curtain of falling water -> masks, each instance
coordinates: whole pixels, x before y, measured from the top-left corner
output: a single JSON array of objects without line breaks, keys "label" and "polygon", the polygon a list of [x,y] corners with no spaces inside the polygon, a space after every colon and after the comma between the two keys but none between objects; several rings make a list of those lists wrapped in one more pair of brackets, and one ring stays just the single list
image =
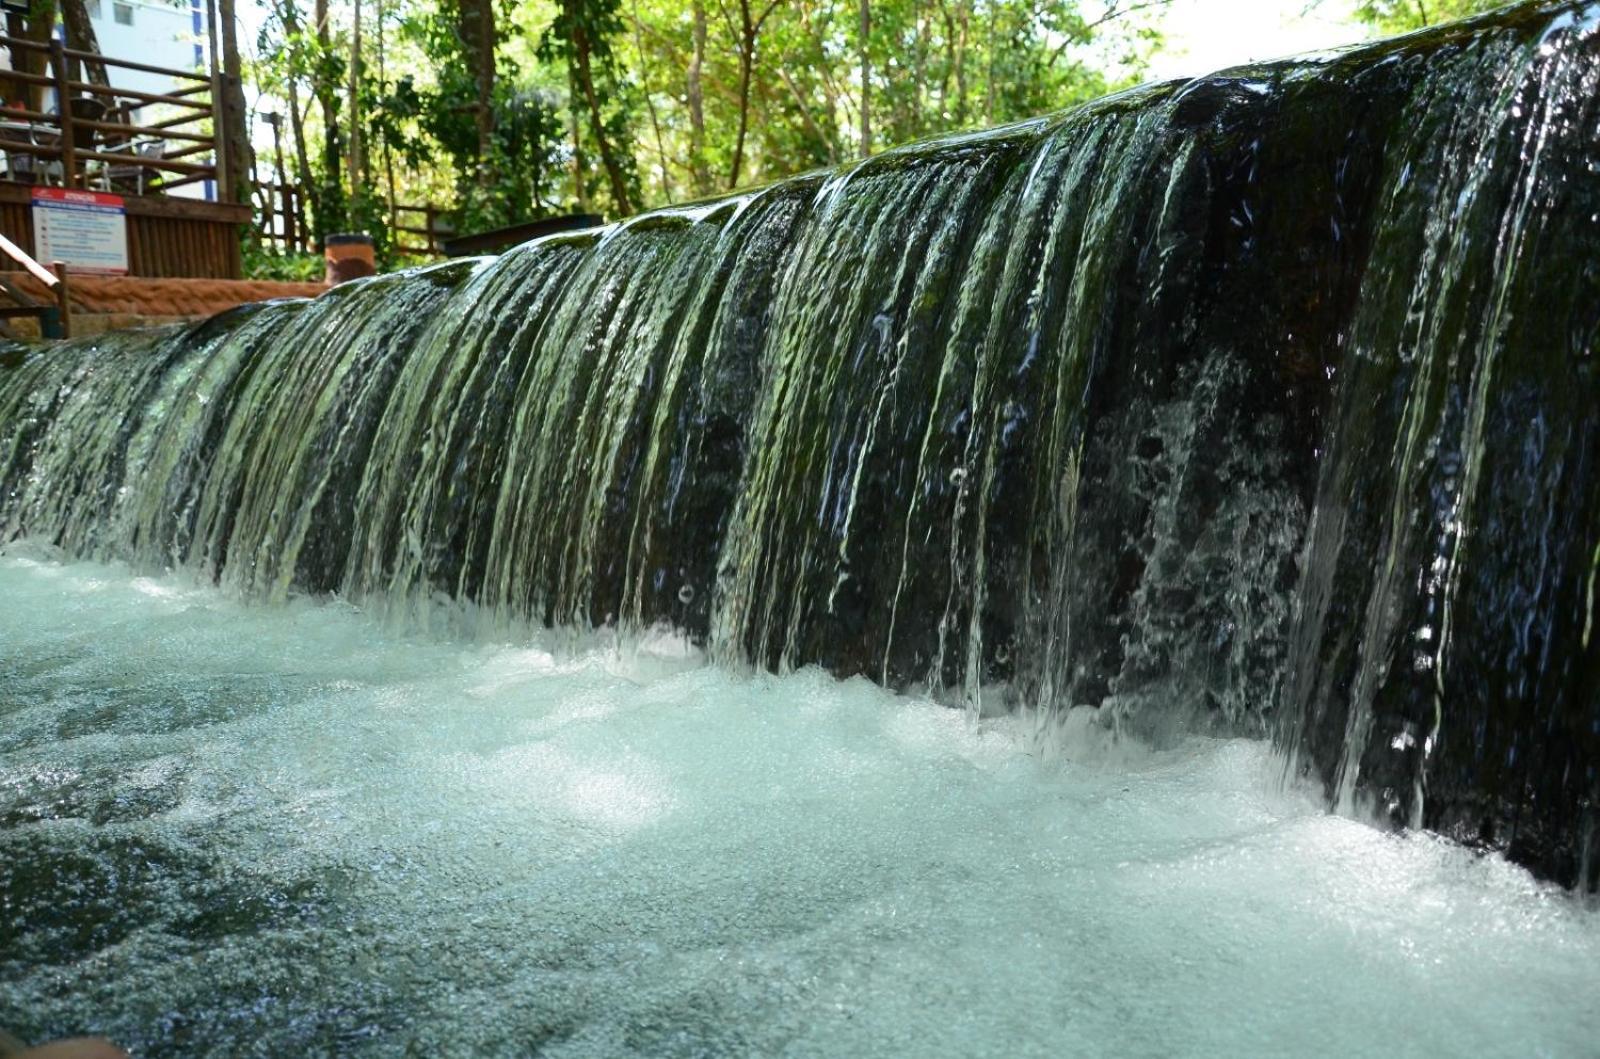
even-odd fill
[{"label": "curtain of falling water", "polygon": [[520,623],[678,625],[725,659],[781,668],[815,664],[967,703],[1097,708],[1100,719],[1156,739],[1197,724],[1274,733],[1332,798],[1497,846],[1571,883],[1583,872],[1600,790],[1600,663],[1590,633],[1600,530],[1594,352],[1600,325],[1600,12],[1573,3],[1531,7],[1361,51],[1143,89],[1054,118],[895,151],[852,167],[470,261],[349,285],[314,301],[245,309],[189,329],[101,338],[8,358],[0,373],[0,540],[25,536],[81,554],[191,570],[250,595],[329,591],[410,620],[508,633]]}]

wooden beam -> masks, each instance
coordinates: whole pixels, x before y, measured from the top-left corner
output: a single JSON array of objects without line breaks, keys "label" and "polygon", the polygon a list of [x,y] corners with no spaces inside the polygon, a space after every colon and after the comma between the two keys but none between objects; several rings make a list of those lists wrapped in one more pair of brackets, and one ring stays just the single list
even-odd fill
[{"label": "wooden beam", "polygon": [[89,159],[127,165],[135,165],[146,168],[158,169],[187,174],[204,174],[214,172],[215,167],[208,165],[175,161],[164,158],[137,156],[126,153],[96,151],[92,150],[76,150],[73,156],[78,159]]},{"label": "wooden beam", "polygon": [[203,120],[204,115],[185,115],[143,125],[141,128],[149,132],[161,131]]},{"label": "wooden beam", "polygon": [[94,129],[100,131],[122,133],[129,136],[146,135],[156,135],[164,139],[178,139],[209,144],[213,142],[213,136],[205,134],[173,132],[168,129],[160,129],[150,126],[137,126],[128,124],[80,119],[74,119],[74,126]]},{"label": "wooden beam", "polygon": [[71,314],[69,300],[68,267],[63,261],[54,261],[53,266],[58,282],[55,290],[60,320],[61,338],[66,339],[71,338]]},{"label": "wooden beam", "polygon": [[175,94],[161,94],[142,92],[125,88],[102,86],[80,81],[68,81],[67,88],[75,92],[87,92],[93,94],[142,100],[148,103],[168,103],[173,105],[207,111],[211,110],[211,105],[192,102]]},{"label": "wooden beam", "polygon": [[67,87],[70,83],[68,63],[64,53],[65,47],[63,42],[57,39],[51,41],[50,60],[56,79],[56,89],[57,107],[61,115],[62,183],[69,188],[80,184],[75,147],[73,121],[70,112],[71,93]]},{"label": "wooden beam", "polygon": [[206,82],[210,81],[205,75],[190,71],[186,71],[146,64],[124,59],[108,57],[97,52],[80,51],[68,48],[64,52],[69,58],[104,62],[107,66],[135,70],[173,77]]},{"label": "wooden beam", "polygon": [[[248,205],[216,202],[162,195],[122,196],[128,216],[143,216],[177,220],[190,220],[214,223],[237,224],[249,223],[254,213]],[[32,200],[32,186],[0,181],[0,204],[8,203],[28,207]]]},{"label": "wooden beam", "polygon": [[129,215],[179,220],[195,220],[213,223],[242,224],[247,223],[252,219],[253,211],[248,205],[216,202],[165,196],[151,196],[133,197],[125,197],[125,208]]}]

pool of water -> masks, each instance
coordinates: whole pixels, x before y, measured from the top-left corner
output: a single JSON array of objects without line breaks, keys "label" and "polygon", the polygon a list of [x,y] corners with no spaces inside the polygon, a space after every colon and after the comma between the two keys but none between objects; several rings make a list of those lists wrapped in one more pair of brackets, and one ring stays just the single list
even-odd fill
[{"label": "pool of water", "polygon": [[1305,793],[1280,789],[1277,762],[1254,741],[1196,741],[1159,753],[1123,743],[1045,754],[1018,721],[971,723],[959,712],[809,670],[782,678],[720,671],[668,636],[626,645],[562,636],[496,647],[403,636],[336,602],[253,608],[213,591],[112,567],[0,557],[0,1025],[29,1038],[101,1032],[144,1054],[951,1055],[1381,1054],[1592,1055],[1600,1033],[1600,914],[1513,867],[1425,836],[1394,836],[1324,813]]}]

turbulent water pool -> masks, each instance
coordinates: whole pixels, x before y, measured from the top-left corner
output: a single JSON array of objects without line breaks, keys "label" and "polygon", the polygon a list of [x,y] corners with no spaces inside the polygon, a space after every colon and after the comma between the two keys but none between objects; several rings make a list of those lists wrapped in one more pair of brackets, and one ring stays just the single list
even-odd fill
[{"label": "turbulent water pool", "polygon": [[141,1052],[625,1055],[1329,1054],[1582,1055],[1600,1039],[1600,1006],[1588,1002],[1600,956],[1600,917],[1510,865],[1425,836],[1398,837],[1322,812],[1313,798],[1280,789],[1278,765],[1258,742],[1201,740],[1164,753],[1124,746],[1048,755],[1015,722],[972,724],[959,712],[811,670],[780,678],[722,672],[665,638],[623,649],[595,640],[484,646],[399,636],[338,603],[251,608],[214,591],[107,567],[6,557],[0,569],[0,1024],[31,1038],[102,1032]]}]

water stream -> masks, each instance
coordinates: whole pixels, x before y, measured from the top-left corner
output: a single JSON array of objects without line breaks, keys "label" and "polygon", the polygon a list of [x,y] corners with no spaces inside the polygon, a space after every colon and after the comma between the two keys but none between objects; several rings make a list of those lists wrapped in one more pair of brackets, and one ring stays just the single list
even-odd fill
[{"label": "water stream", "polygon": [[1600,1007],[1587,1002],[1600,956],[1600,917],[1517,867],[1422,833],[1395,835],[1326,812],[1316,791],[1278,789],[1278,766],[1261,740],[1193,737],[1159,752],[1074,731],[1059,756],[1039,756],[1028,726],[1006,717],[973,726],[959,711],[809,668],[786,676],[744,675],[706,664],[678,637],[625,642],[551,634],[495,646],[399,635],[343,604],[244,605],[216,590],[114,567],[0,558],[5,678],[0,711],[0,1021],[32,1038],[100,1031],[145,1054],[682,1056],[717,1055],[1589,1055],[1600,1036]]},{"label": "water stream", "polygon": [[[1431,1027],[1415,1047],[1448,1053],[1445,1011],[1472,1050],[1496,1049],[1490,1019],[1548,1035],[1519,1050],[1566,1052],[1594,1027],[1570,968],[1593,956],[1589,924],[1499,857],[1579,892],[1600,887],[1600,644],[1592,634],[1600,553],[1600,3],[1536,3],[1393,42],[1143,88],[1035,122],[898,149],[850,167],[526,245],[495,259],[450,262],[171,329],[0,351],[0,543],[7,615],[0,659],[6,781],[23,903],[0,947],[47,946],[0,969],[2,996],[56,1028],[89,1009],[65,971],[221,938],[242,984],[278,958],[282,984],[253,1023],[228,991],[196,1034],[270,1032],[347,1033],[400,1042],[538,1023],[576,1049],[671,1050],[723,1024],[802,1051],[921,1045],[965,1016],[1001,1044],[1171,1003],[1171,1038],[1238,1052],[1272,1031],[1223,1001],[1260,975],[1272,1012],[1362,1050],[1401,1048],[1399,1007]],[[62,922],[72,944],[29,940],[52,879],[94,895],[161,834],[176,845],[124,880],[171,916]],[[713,666],[638,676],[575,644],[678,643]],[[137,1039],[175,1042],[133,1012],[186,1014],[181,977],[103,1000]],[[905,893],[917,928],[878,937],[876,892]],[[434,998],[469,980],[484,993],[481,1019]],[[396,939],[416,924],[457,947],[403,954]],[[1142,985],[1151,974],[1207,981],[1182,1000]],[[570,914],[586,924],[571,948],[535,936]],[[1318,953],[1313,987],[1294,986],[1306,951]],[[386,875],[389,855],[431,876]],[[505,666],[509,699],[483,683]],[[205,901],[242,902],[237,923]],[[468,943],[474,915],[497,928]]]}]

